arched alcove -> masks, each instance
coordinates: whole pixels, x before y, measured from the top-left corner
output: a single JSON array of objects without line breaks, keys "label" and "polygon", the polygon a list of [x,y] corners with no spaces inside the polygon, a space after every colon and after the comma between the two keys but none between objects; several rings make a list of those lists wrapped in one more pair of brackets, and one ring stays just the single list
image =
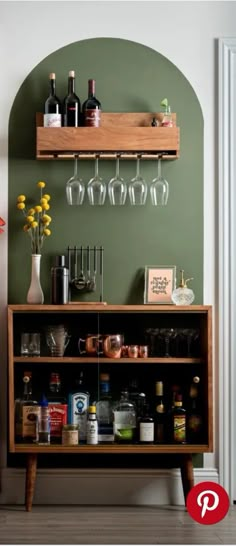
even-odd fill
[{"label": "arched alcove", "polygon": [[[105,247],[104,266],[104,299],[110,303],[143,303],[143,269],[145,265],[175,264],[178,269],[183,268],[194,279],[195,303],[202,303],[203,273],[203,120],[199,102],[190,84],[179,70],[166,58],[150,48],[131,41],[113,38],[95,38],[72,43],[54,52],[40,62],[27,77],[18,92],[12,107],[9,124],[9,271],[18,268],[17,280],[9,273],[9,303],[24,303],[29,284],[30,266],[30,241],[22,230],[23,223],[15,204],[17,195],[23,193],[35,202],[38,196],[36,186],[38,180],[46,180],[47,190],[51,195],[52,235],[44,244],[43,250],[41,279],[46,302],[50,302],[50,269],[54,254],[65,254],[68,245],[91,244],[101,244]],[[76,71],[76,91],[83,103],[87,95],[87,79],[94,76],[97,83],[97,95],[104,111],[156,111],[160,109],[160,100],[167,96],[173,111],[177,113],[177,122],[180,127],[180,160],[163,162],[163,174],[171,186],[168,207],[158,208],[152,206],[149,198],[146,207],[131,207],[128,203],[123,207],[111,207],[108,203],[102,207],[92,207],[86,203],[81,207],[68,207],[65,197],[65,185],[73,170],[73,161],[36,161],[35,156],[35,112],[43,110],[48,91],[48,73],[55,70],[57,78],[57,93],[62,100],[67,91],[67,75],[70,68]],[[100,161],[100,174],[107,182],[114,174],[115,166],[113,161]],[[157,170],[156,161],[146,162],[141,165],[143,175],[149,185]],[[79,164],[83,181],[88,181],[94,173],[93,161]],[[121,174],[128,182],[134,174],[135,162],[121,162]]]}]

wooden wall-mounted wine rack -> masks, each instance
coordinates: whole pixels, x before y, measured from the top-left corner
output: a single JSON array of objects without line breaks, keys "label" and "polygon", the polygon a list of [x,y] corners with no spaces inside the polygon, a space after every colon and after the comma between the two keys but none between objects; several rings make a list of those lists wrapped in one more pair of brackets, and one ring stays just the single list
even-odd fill
[{"label": "wooden wall-mounted wine rack", "polygon": [[143,159],[153,160],[161,156],[164,159],[177,159],[179,156],[180,138],[180,129],[176,125],[176,114],[172,113],[173,127],[151,126],[152,119],[155,118],[160,122],[164,113],[101,113],[101,127],[71,127],[49,128],[43,127],[43,113],[36,113],[36,158],[41,160],[64,159],[72,159],[77,155],[82,159],[94,159],[98,154],[101,159],[113,159],[119,154],[122,159],[136,159],[138,155]]}]

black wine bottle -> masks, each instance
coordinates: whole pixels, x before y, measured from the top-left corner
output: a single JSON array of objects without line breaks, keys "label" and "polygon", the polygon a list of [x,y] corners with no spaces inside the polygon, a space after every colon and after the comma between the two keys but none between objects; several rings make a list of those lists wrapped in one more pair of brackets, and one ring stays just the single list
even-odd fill
[{"label": "black wine bottle", "polygon": [[44,127],[61,127],[61,103],[59,99],[56,95],[56,77],[55,73],[50,73],[49,75],[50,89],[50,93],[45,103],[44,116]]},{"label": "black wine bottle", "polygon": [[63,106],[64,114],[64,127],[78,127],[80,124],[80,116],[81,106],[79,97],[75,94],[75,71],[70,70],[68,78],[68,93],[64,100]]},{"label": "black wine bottle", "polygon": [[95,80],[93,79],[89,79],[88,82],[88,97],[86,101],[84,102],[83,107],[83,113],[84,125],[87,126],[98,127],[100,126],[101,112],[101,104],[95,95]]}]

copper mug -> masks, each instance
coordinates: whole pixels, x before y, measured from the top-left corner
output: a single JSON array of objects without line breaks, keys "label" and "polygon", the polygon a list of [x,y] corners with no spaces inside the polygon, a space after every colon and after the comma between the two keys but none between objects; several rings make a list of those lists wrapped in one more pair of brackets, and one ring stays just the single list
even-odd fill
[{"label": "copper mug", "polygon": [[120,334],[115,334],[117,335],[107,335],[103,336],[103,353],[106,357],[111,358],[120,358],[121,356],[122,348],[124,341],[124,336]]},{"label": "copper mug", "polygon": [[[84,338],[86,339],[79,338],[78,346],[80,355],[81,354],[86,354],[92,356],[96,356],[102,354],[102,349],[100,349],[102,343],[102,339],[100,335],[98,334],[89,334]],[[82,344],[84,344],[84,349],[82,349]]]}]

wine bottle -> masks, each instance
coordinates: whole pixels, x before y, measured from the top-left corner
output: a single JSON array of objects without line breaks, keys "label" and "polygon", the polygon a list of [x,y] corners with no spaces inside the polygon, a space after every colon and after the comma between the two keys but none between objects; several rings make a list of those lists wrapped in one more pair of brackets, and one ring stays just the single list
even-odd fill
[{"label": "wine bottle", "polygon": [[80,124],[80,115],[81,105],[79,97],[75,94],[75,71],[71,70],[68,77],[68,93],[65,98],[63,103],[64,119],[64,127],[78,127]]},{"label": "wine bottle", "polygon": [[45,103],[44,116],[44,127],[61,127],[61,103],[59,99],[56,95],[56,77],[55,73],[50,73],[49,75],[50,89],[50,93]]},{"label": "wine bottle", "polygon": [[86,101],[84,102],[83,107],[83,113],[84,125],[87,126],[98,127],[100,126],[101,112],[101,104],[95,95],[95,80],[93,79],[89,79],[88,82],[88,97]]}]

